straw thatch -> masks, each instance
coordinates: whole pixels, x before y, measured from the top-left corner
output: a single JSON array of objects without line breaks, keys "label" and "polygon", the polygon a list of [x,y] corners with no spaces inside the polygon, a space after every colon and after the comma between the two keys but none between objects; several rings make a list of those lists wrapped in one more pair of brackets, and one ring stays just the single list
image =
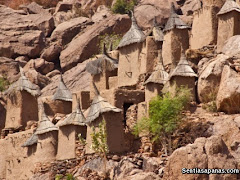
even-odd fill
[{"label": "straw thatch", "polygon": [[102,97],[101,97],[97,88],[93,82],[93,85],[95,90],[95,94],[96,94],[94,98],[88,111],[89,111],[88,114],[87,119],[87,123],[90,123],[97,119],[101,114],[108,112],[121,112],[122,110],[114,106],[113,106]]},{"label": "straw thatch", "polygon": [[108,55],[106,51],[105,45],[104,43],[103,55],[99,58],[95,60],[88,63],[87,62],[86,69],[91,75],[96,75],[102,73],[104,71],[112,71],[118,68],[118,60],[112,58]]},{"label": "straw thatch", "polygon": [[174,69],[169,78],[169,81],[172,77],[176,76],[189,77],[197,77],[197,75],[193,70],[189,64],[184,54],[182,54],[181,59],[178,64],[176,68]]},{"label": "straw thatch", "polygon": [[227,0],[217,15],[220,15],[228,13],[232,11],[235,11],[240,12],[240,6],[233,0]]},{"label": "straw thatch", "polygon": [[161,84],[164,85],[168,80],[169,75],[165,70],[161,61],[160,61],[156,67],[155,71],[151,74],[149,78],[145,81],[144,85],[148,84],[149,83]]},{"label": "straw thatch", "polygon": [[59,100],[68,101],[72,101],[72,94],[68,88],[66,86],[63,80],[62,74],[60,77],[60,81],[57,89],[53,97],[53,100]]},{"label": "straw thatch", "polygon": [[182,21],[176,13],[175,10],[174,4],[172,3],[171,9],[171,13],[169,18],[164,29],[164,32],[171,30],[175,28],[180,29],[186,29],[190,28],[186,23]]},{"label": "straw thatch", "polygon": [[22,146],[23,147],[29,147],[30,146],[38,143],[38,138],[37,134],[33,133],[31,137],[28,139],[27,140]]},{"label": "straw thatch", "polygon": [[44,110],[43,104],[42,103],[39,109],[42,111],[41,119],[36,130],[35,134],[39,135],[40,134],[44,134],[48,132],[55,131],[59,130],[58,129],[49,119],[45,113]]},{"label": "straw thatch", "polygon": [[8,94],[8,95],[16,91],[24,91],[24,90],[31,94],[33,96],[40,96],[41,92],[40,93],[40,88],[36,85],[29,81],[27,77],[26,77],[22,68],[20,67],[19,66],[20,70],[20,75],[21,75],[19,79],[11,85],[10,86],[4,93],[4,94]]},{"label": "straw thatch", "polygon": [[70,114],[70,116],[67,116],[63,121],[58,124],[59,128],[61,126],[71,125],[84,126],[86,125],[86,119],[83,114],[81,110],[80,105],[79,98],[77,101],[77,106],[75,111]]},{"label": "straw thatch", "polygon": [[153,24],[152,34],[153,36],[155,41],[164,41],[164,35],[162,30],[161,27],[158,26],[156,21],[156,17],[154,17]]},{"label": "straw thatch", "polygon": [[131,16],[132,22],[132,23],[131,27],[128,32],[124,35],[119,44],[117,48],[117,49],[131,44],[143,42],[144,41],[146,37],[145,35],[137,24],[136,20],[132,11],[132,18]]}]

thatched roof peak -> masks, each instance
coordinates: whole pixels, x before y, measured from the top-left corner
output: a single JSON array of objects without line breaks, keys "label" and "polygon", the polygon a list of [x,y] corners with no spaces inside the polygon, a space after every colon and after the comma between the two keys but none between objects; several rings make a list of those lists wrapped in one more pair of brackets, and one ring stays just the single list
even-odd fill
[{"label": "thatched roof peak", "polygon": [[140,43],[144,41],[146,37],[145,35],[137,24],[136,18],[135,17],[133,11],[131,11],[132,15],[131,17],[132,23],[131,27],[128,32],[124,35],[119,44],[117,48],[121,48],[128,45],[136,43]]},{"label": "thatched roof peak", "polygon": [[240,12],[240,6],[233,0],[227,0],[217,15],[220,15],[228,13],[232,11],[235,11]]},{"label": "thatched roof peak", "polygon": [[36,130],[35,134],[39,135],[40,134],[44,134],[48,132],[55,131],[59,130],[58,129],[50,120],[46,114],[45,113],[44,108],[42,102],[41,103],[39,109],[40,110],[42,114],[41,115],[41,119]]},{"label": "thatched roof peak", "polygon": [[17,81],[10,85],[10,87],[3,93],[6,94],[10,94],[15,91],[22,91],[24,90],[31,94],[33,96],[40,96],[41,93],[40,90],[39,86],[38,86],[34,84],[30,81],[29,80],[25,75],[24,71],[23,71],[22,67],[19,66],[20,72],[20,77]]},{"label": "thatched roof peak", "polygon": [[31,137],[26,140],[26,142],[21,146],[24,147],[29,147],[30,146],[38,143],[38,138],[37,134],[33,133]]},{"label": "thatched roof peak", "polygon": [[176,68],[174,69],[169,78],[171,80],[172,77],[176,76],[191,77],[197,77],[197,75],[193,70],[189,64],[186,58],[184,53],[182,53],[181,58]]},{"label": "thatched roof peak", "polygon": [[164,41],[164,35],[162,30],[160,26],[158,26],[156,21],[156,17],[154,17],[154,22],[153,20],[154,25],[153,28],[152,33],[154,37],[155,41]]},{"label": "thatched roof peak", "polygon": [[75,111],[73,112],[68,116],[61,122],[57,125],[60,127],[63,126],[70,125],[85,126],[86,124],[86,118],[84,116],[80,107],[80,101],[81,100],[77,99],[77,105]]},{"label": "thatched roof peak", "polygon": [[102,97],[100,95],[96,95],[93,100],[89,109],[88,115],[87,118],[87,123],[90,123],[96,120],[101,114],[109,112],[115,112],[117,113],[122,111],[122,110],[114,106],[113,106]]},{"label": "thatched roof peak", "polygon": [[145,81],[144,85],[148,84],[149,83],[161,84],[164,85],[168,80],[169,75],[165,70],[162,62],[160,56],[161,58],[161,52],[159,52],[159,62],[156,67],[154,73],[153,71],[149,78]]},{"label": "thatched roof peak", "polygon": [[183,22],[177,14],[175,10],[175,7],[173,3],[171,5],[170,16],[168,20],[164,29],[164,32],[171,30],[175,28],[180,29],[189,29],[190,27],[184,22]]},{"label": "thatched roof peak", "polygon": [[118,68],[118,60],[111,58],[108,54],[104,43],[103,49],[103,53],[102,56],[97,59],[90,62],[86,64],[86,70],[92,75],[96,75],[102,73],[104,71],[112,71]]},{"label": "thatched roof peak", "polygon": [[61,73],[59,84],[57,89],[54,95],[53,96],[53,100],[59,100],[68,101],[72,101],[72,94],[65,84],[63,80],[62,74]]}]

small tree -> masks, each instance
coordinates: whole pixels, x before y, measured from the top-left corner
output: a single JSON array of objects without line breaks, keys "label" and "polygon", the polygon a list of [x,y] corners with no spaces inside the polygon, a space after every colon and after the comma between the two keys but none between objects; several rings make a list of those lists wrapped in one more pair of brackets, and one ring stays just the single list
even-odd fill
[{"label": "small tree", "polygon": [[4,91],[5,90],[6,90],[9,85],[10,84],[6,78],[2,77],[0,77],[0,92]]},{"label": "small tree", "polygon": [[166,155],[169,150],[170,155],[172,152],[171,137],[174,132],[178,128],[181,121],[183,119],[182,112],[186,106],[191,100],[191,94],[189,89],[182,87],[177,90],[175,97],[169,93],[164,94],[163,96],[159,96],[154,99],[150,101],[149,118],[144,118],[137,123],[134,129],[133,134],[138,135],[143,132],[147,132],[153,142],[156,143],[160,142],[164,150]]},{"label": "small tree", "polygon": [[112,49],[116,49],[121,40],[122,36],[123,35],[113,33],[111,34],[105,34],[99,37],[100,41],[98,45],[99,49],[100,52],[103,53],[103,48],[104,44],[105,44],[107,48],[111,46],[112,46]]},{"label": "small tree", "polygon": [[107,140],[106,125],[106,121],[104,120],[99,124],[98,128],[98,132],[93,126],[93,133],[91,134],[92,140],[92,149],[97,153],[98,153],[103,160],[104,164],[104,174],[106,178],[106,171],[107,155],[106,157],[108,150]]},{"label": "small tree", "polygon": [[133,10],[135,5],[137,5],[138,1],[136,0],[117,0],[113,6],[112,9],[113,12],[117,14],[117,13],[121,14],[125,14],[129,13],[129,11]]}]

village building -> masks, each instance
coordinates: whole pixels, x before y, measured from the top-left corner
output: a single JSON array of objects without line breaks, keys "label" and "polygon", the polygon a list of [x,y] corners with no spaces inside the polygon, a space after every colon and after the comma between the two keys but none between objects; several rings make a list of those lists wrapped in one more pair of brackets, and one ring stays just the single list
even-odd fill
[{"label": "village building", "polygon": [[124,135],[121,112],[122,110],[112,105],[101,96],[95,85],[95,96],[88,111],[87,122],[88,123],[87,130],[87,136],[86,143],[88,144],[86,147],[86,153],[93,153],[93,150],[91,149],[92,143],[92,139],[91,135],[93,132],[94,127],[96,131],[98,131],[98,127],[100,123],[104,120],[106,121],[107,144],[108,146],[109,152],[114,153],[119,153],[124,151],[125,150],[124,141]]},{"label": "village building", "polygon": [[195,83],[197,75],[193,70],[189,64],[183,52],[180,60],[177,66],[169,76],[169,92],[173,93],[174,94],[176,93],[177,89],[178,88],[182,86],[186,87],[190,89],[193,96],[193,100],[196,100],[196,87]]},{"label": "village building", "polygon": [[76,142],[78,139],[79,134],[82,138],[86,139],[87,128],[86,124],[86,120],[84,116],[80,107],[80,101],[78,98],[77,102],[77,106],[75,110],[68,116],[62,121],[60,121],[55,125],[59,127],[58,136],[58,143],[57,160],[61,160],[70,159],[76,158]]},{"label": "village building", "polygon": [[37,150],[38,136],[37,134],[33,133],[31,137],[28,138],[26,142],[23,142],[25,143],[21,146],[24,147],[28,148],[28,152],[27,155],[29,156],[33,155],[36,151]]},{"label": "village building", "polygon": [[163,65],[168,67],[172,69],[175,68],[178,63],[181,56],[181,52],[187,50],[189,47],[189,33],[188,31],[190,28],[186,23],[182,21],[175,11],[175,8],[173,2],[171,8],[170,16],[165,26],[164,31],[164,40],[162,50],[163,61]]},{"label": "village building", "polygon": [[[118,71],[117,73],[118,64],[118,60],[116,59],[111,58],[107,53],[106,50],[105,45],[104,43],[103,53],[99,58],[95,60],[88,63],[86,67],[86,69],[92,76],[92,80],[100,91],[108,89],[110,89],[117,86],[117,79]],[[94,88],[92,85],[91,90],[91,92],[94,92]]]},{"label": "village building", "polygon": [[5,136],[9,131],[12,133],[20,130],[24,130],[26,126],[28,121],[38,121],[38,107],[37,98],[40,94],[40,88],[36,85],[30,82],[26,76],[25,75],[22,68],[20,66],[20,78],[8,88],[5,92],[7,96],[7,109],[5,126],[4,131],[6,132]]},{"label": "village building", "polygon": [[117,48],[119,51],[119,56],[118,77],[118,87],[127,87],[136,86],[137,83],[140,75],[141,63],[141,57],[143,49],[146,48],[144,42],[146,38],[145,34],[142,31],[137,24],[136,20],[133,13],[132,14],[132,23],[131,27],[128,32],[124,35],[119,44]]},{"label": "village building", "polygon": [[147,105],[147,111],[149,108],[149,102],[155,97],[162,94],[162,90],[164,86],[164,85],[168,80],[168,74],[165,70],[163,66],[161,55],[161,51],[159,51],[159,62],[155,69],[150,76],[145,82],[145,101]]},{"label": "village building", "polygon": [[65,84],[63,78],[63,77],[61,74],[59,84],[56,91],[53,96],[52,99],[46,98],[45,99],[43,98],[45,111],[48,116],[53,116],[58,113],[65,114],[70,114],[72,111],[72,94]]},{"label": "village building", "polygon": [[50,162],[56,159],[57,150],[58,144],[58,128],[51,122],[46,114],[45,114],[43,105],[41,105],[40,110],[41,114],[41,118],[35,133],[38,137],[37,149],[36,154],[37,159],[42,162]]},{"label": "village building", "polygon": [[218,25],[217,14],[219,10],[219,9],[216,5],[212,4],[213,5],[205,6],[204,6],[200,9],[194,12],[193,19],[192,29],[190,39],[190,48],[193,49],[199,49],[205,46],[214,45],[218,44],[217,43],[217,33]]},{"label": "village building", "polygon": [[231,37],[235,35],[239,35],[240,34],[240,30],[239,26],[240,22],[240,6],[233,0],[227,0],[223,6],[218,14],[218,27],[217,46],[217,50],[219,53],[222,49],[224,45],[225,41],[226,41]]}]

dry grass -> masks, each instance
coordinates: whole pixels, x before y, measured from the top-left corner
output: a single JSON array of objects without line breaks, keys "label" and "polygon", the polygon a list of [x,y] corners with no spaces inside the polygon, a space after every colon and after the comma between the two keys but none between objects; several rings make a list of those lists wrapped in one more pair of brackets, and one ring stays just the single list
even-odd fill
[{"label": "dry grass", "polygon": [[46,8],[53,7],[57,6],[55,5],[61,0],[0,0],[0,4],[2,4],[14,9],[18,9],[20,5],[24,4],[28,4],[32,2],[35,2],[41,5]]}]

